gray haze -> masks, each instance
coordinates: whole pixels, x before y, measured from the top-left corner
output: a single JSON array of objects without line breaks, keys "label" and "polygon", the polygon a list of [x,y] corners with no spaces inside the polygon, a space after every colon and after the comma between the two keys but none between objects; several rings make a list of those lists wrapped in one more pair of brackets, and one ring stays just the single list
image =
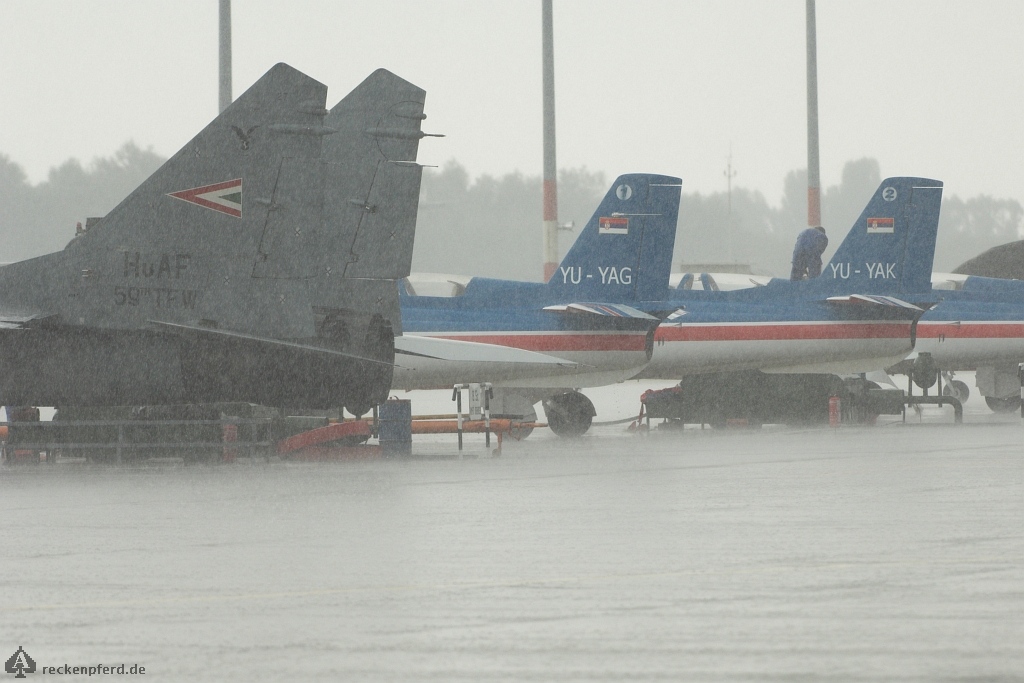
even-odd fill
[{"label": "gray haze", "polygon": [[[541,207],[541,177],[516,174],[496,178],[485,176],[472,182],[463,166],[452,162],[440,170],[424,174],[413,270],[534,280],[540,279],[541,241],[534,238]],[[787,276],[795,237],[806,221],[806,170],[787,173],[783,198],[774,206],[759,192],[742,187],[732,189],[731,207],[727,193],[682,193],[673,269],[681,272],[689,263],[750,264],[757,273]],[[1017,200],[986,197],[961,198],[947,190],[942,210],[934,269],[947,272],[984,249],[1016,239],[1024,221],[1024,209]],[[823,187],[823,211],[831,240],[826,260],[839,245],[882,180],[877,160],[865,158],[845,163],[839,184]],[[575,230],[560,233],[560,243],[563,255],[592,214],[613,178],[579,169],[560,173],[559,197],[561,222],[575,222]]]},{"label": "gray haze", "polygon": [[[704,0],[554,0],[558,157],[561,168],[604,172],[608,178],[627,172],[659,172],[682,177],[686,193],[723,191],[726,162],[731,149],[738,186],[761,192],[770,206],[780,205],[787,172],[806,166],[804,1]],[[1024,96],[1024,4],[1010,0],[928,2],[924,0],[820,2],[817,11],[822,183],[837,186],[847,160],[877,158],[883,176],[917,175],[945,180],[950,192],[964,198],[986,194],[1024,201],[1024,129],[1019,122]],[[423,144],[420,160],[441,165],[455,158],[472,176],[539,175],[541,169],[540,4],[535,1],[424,0],[420,1],[235,0],[234,7],[234,93],[239,94],[274,63],[284,60],[332,87],[332,103],[377,67],[385,66],[428,91],[426,129],[450,136]],[[128,139],[168,157],[215,115],[217,104],[217,1],[6,0],[0,7],[0,151],[24,167],[34,183],[71,156],[83,162],[110,155]]]},{"label": "gray haze", "polygon": [[[418,459],[328,463],[248,462],[216,467],[153,463],[118,468],[69,463],[0,471],[0,648],[24,647],[41,665],[140,663],[154,680],[456,680],[1019,681],[1024,665],[1021,425],[1017,415],[992,415],[976,395],[962,427],[951,426],[948,406],[868,428],[658,431],[646,438],[601,425],[572,445],[540,432],[494,459],[471,437],[466,460],[454,460],[453,436],[417,440]],[[582,227],[613,177],[644,170],[682,176],[684,194],[674,263],[735,259],[784,274],[804,209],[803,2],[554,0],[562,220]],[[331,104],[379,65],[427,89],[427,129],[450,137],[424,142],[419,159],[440,166],[425,176],[414,268],[536,279],[540,272],[540,14],[538,2],[235,0],[235,94],[282,60],[329,84]],[[818,2],[824,218],[835,247],[881,177],[911,173],[947,181],[937,264],[941,269],[1020,234],[1024,148],[1024,2]],[[0,262],[59,249],[72,237],[75,221],[105,213],[216,115],[216,0],[6,0],[0,14]],[[730,152],[737,174],[729,217],[723,172]],[[606,390],[633,399],[642,389],[631,383]]]},{"label": "gray haze", "polygon": [[[472,178],[464,166],[453,160],[439,169],[425,169],[413,261],[414,271],[486,276],[524,280],[540,280],[542,255],[537,228],[541,207],[541,177],[518,173]],[[163,161],[163,157],[128,142],[110,157],[96,159],[86,167],[72,158],[51,171],[46,181],[33,185],[19,165],[0,154],[0,262],[20,260],[61,249],[73,235],[75,222],[106,214]],[[805,218],[806,174],[803,169],[787,173],[784,196],[775,206],[760,193],[741,186],[733,189],[731,205],[725,192],[683,193],[673,265],[677,271],[692,263],[748,263],[759,273],[786,276],[794,239]],[[1016,200],[981,196],[961,199],[948,190],[942,211],[935,270],[948,271],[989,247],[1016,239],[1024,216],[1024,210]],[[882,179],[875,159],[862,159],[845,163],[840,183],[823,188],[823,210],[834,251]],[[562,169],[559,192],[562,223],[575,223],[575,229],[559,235],[563,254],[590,217],[613,178],[584,169]]]}]

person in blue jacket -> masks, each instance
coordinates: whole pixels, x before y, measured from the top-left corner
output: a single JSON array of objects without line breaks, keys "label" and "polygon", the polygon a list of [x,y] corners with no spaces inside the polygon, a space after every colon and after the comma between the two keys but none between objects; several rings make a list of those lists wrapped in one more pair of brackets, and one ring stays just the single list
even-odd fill
[{"label": "person in blue jacket", "polygon": [[817,226],[812,228],[808,228],[799,233],[793,253],[791,279],[794,281],[817,277],[821,274],[822,266],[822,255],[828,245],[828,239],[823,226]]}]

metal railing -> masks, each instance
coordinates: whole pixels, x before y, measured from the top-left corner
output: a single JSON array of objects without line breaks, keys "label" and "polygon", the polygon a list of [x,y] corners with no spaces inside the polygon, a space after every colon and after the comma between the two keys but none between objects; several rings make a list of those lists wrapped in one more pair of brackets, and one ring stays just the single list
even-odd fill
[{"label": "metal railing", "polygon": [[133,420],[35,421],[0,422],[0,434],[7,432],[0,444],[5,461],[16,451],[47,452],[47,462],[52,461],[49,455],[55,453],[63,457],[83,457],[121,462],[126,458],[157,457],[182,457],[187,459],[218,454],[222,460],[233,460],[240,452],[252,456],[269,456],[273,451],[272,418],[228,418],[219,420]]}]

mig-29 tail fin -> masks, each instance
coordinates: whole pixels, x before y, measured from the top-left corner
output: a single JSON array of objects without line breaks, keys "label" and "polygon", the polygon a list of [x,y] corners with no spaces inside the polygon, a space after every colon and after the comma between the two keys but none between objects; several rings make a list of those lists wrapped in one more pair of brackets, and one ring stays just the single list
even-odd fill
[{"label": "mig-29 tail fin", "polygon": [[425,91],[384,69],[378,69],[331,109],[324,124],[338,131],[325,140],[324,156],[328,164],[326,207],[329,226],[336,231],[337,246],[329,249],[334,269],[348,279],[371,278],[396,280],[407,276],[410,271],[422,168],[416,161],[419,142],[424,136],[441,137],[421,132],[421,122],[427,117],[424,113]]},{"label": "mig-29 tail fin", "polygon": [[[338,215],[332,182],[340,177],[381,178],[380,158],[397,161],[386,146],[392,139],[405,140],[409,128],[389,121],[388,112],[419,117],[387,88],[371,88],[386,72],[375,73],[345,104],[334,129],[326,124],[326,86],[286,65],[278,63],[115,208],[73,240],[64,251],[0,268],[0,325],[28,326],[45,317],[39,335],[76,339],[73,358],[104,358],[103,369],[93,362],[50,363],[64,378],[36,377],[33,401],[45,396],[43,405],[235,401],[310,407],[346,406],[360,413],[388,394],[394,349],[388,313],[397,313],[397,292],[392,279],[396,266],[372,261],[362,272],[346,273],[361,221]],[[394,241],[410,249],[415,208],[404,193],[396,208],[393,192],[342,195],[341,202],[358,201],[357,214],[381,215],[402,223]],[[338,134],[346,150],[334,168],[324,161],[324,140]],[[346,280],[382,284],[379,288],[336,288],[331,283]],[[31,381],[4,385],[14,395]],[[362,152],[376,144],[377,156]],[[29,347],[22,337],[10,343]]]},{"label": "mig-29 tail fin", "polygon": [[[380,82],[401,82],[422,100],[422,91],[383,70],[375,73],[339,105],[328,126],[327,87],[286,65],[278,63],[104,219],[73,242],[63,256],[74,263],[71,272],[89,273],[78,288],[83,311],[98,312],[96,323],[118,327],[150,325],[164,333],[177,335],[197,351],[183,355],[181,371],[187,397],[204,400],[236,396],[272,405],[345,406],[359,413],[388,395],[394,351],[391,318],[398,320],[397,291],[391,278],[396,267],[371,260],[355,275],[346,271],[366,216],[381,216],[401,227],[388,242],[394,253],[410,251],[415,208],[418,168],[402,168],[415,178],[397,183],[407,191],[396,194],[393,182],[375,196],[372,191],[391,168],[382,169],[391,133],[403,141],[406,130],[388,120],[388,111],[411,112],[418,133],[419,112]],[[342,151],[324,145],[333,138]],[[348,192],[351,187],[364,188],[363,194]],[[369,183],[348,182],[353,178],[370,179]]]},{"label": "mig-29 tail fin", "polygon": [[324,124],[338,132],[325,139],[324,156],[326,164],[325,225],[329,240],[312,267],[326,276],[312,295],[324,319],[345,320],[360,316],[344,305],[347,300],[368,298],[376,302],[374,310],[399,335],[402,329],[396,281],[410,273],[422,167],[416,162],[419,140],[428,135],[420,131],[426,92],[385,69],[378,69],[331,109]]},{"label": "mig-29 tail fin", "polygon": [[275,338],[307,337],[312,321],[301,280],[312,274],[306,265],[320,248],[323,184],[320,143],[331,131],[323,125],[327,87],[285,64],[275,65],[105,217],[69,245],[64,256],[93,275],[82,282],[81,297],[97,296],[100,315],[108,315],[116,326],[153,320],[184,324],[204,319],[206,325]]}]

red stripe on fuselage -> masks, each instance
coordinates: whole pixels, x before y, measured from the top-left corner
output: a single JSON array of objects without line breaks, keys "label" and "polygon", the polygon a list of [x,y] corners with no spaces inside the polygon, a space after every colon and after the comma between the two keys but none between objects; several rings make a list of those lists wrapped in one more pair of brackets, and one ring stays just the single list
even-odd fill
[{"label": "red stripe on fuselage", "polygon": [[714,341],[757,341],[871,339],[909,337],[909,322],[881,323],[805,323],[778,324],[704,324],[662,325],[655,332],[655,342]]},{"label": "red stripe on fuselage", "polygon": [[929,323],[921,322],[918,326],[918,338],[935,338],[944,337],[948,339],[957,338],[981,339],[990,338],[1024,338],[1024,322],[997,322],[987,323],[981,322],[957,323]]},{"label": "red stripe on fuselage", "polygon": [[436,338],[498,345],[534,351],[643,351],[647,348],[645,335],[633,333],[619,335],[597,334],[550,334],[505,333],[473,335],[458,334],[430,335]]}]

